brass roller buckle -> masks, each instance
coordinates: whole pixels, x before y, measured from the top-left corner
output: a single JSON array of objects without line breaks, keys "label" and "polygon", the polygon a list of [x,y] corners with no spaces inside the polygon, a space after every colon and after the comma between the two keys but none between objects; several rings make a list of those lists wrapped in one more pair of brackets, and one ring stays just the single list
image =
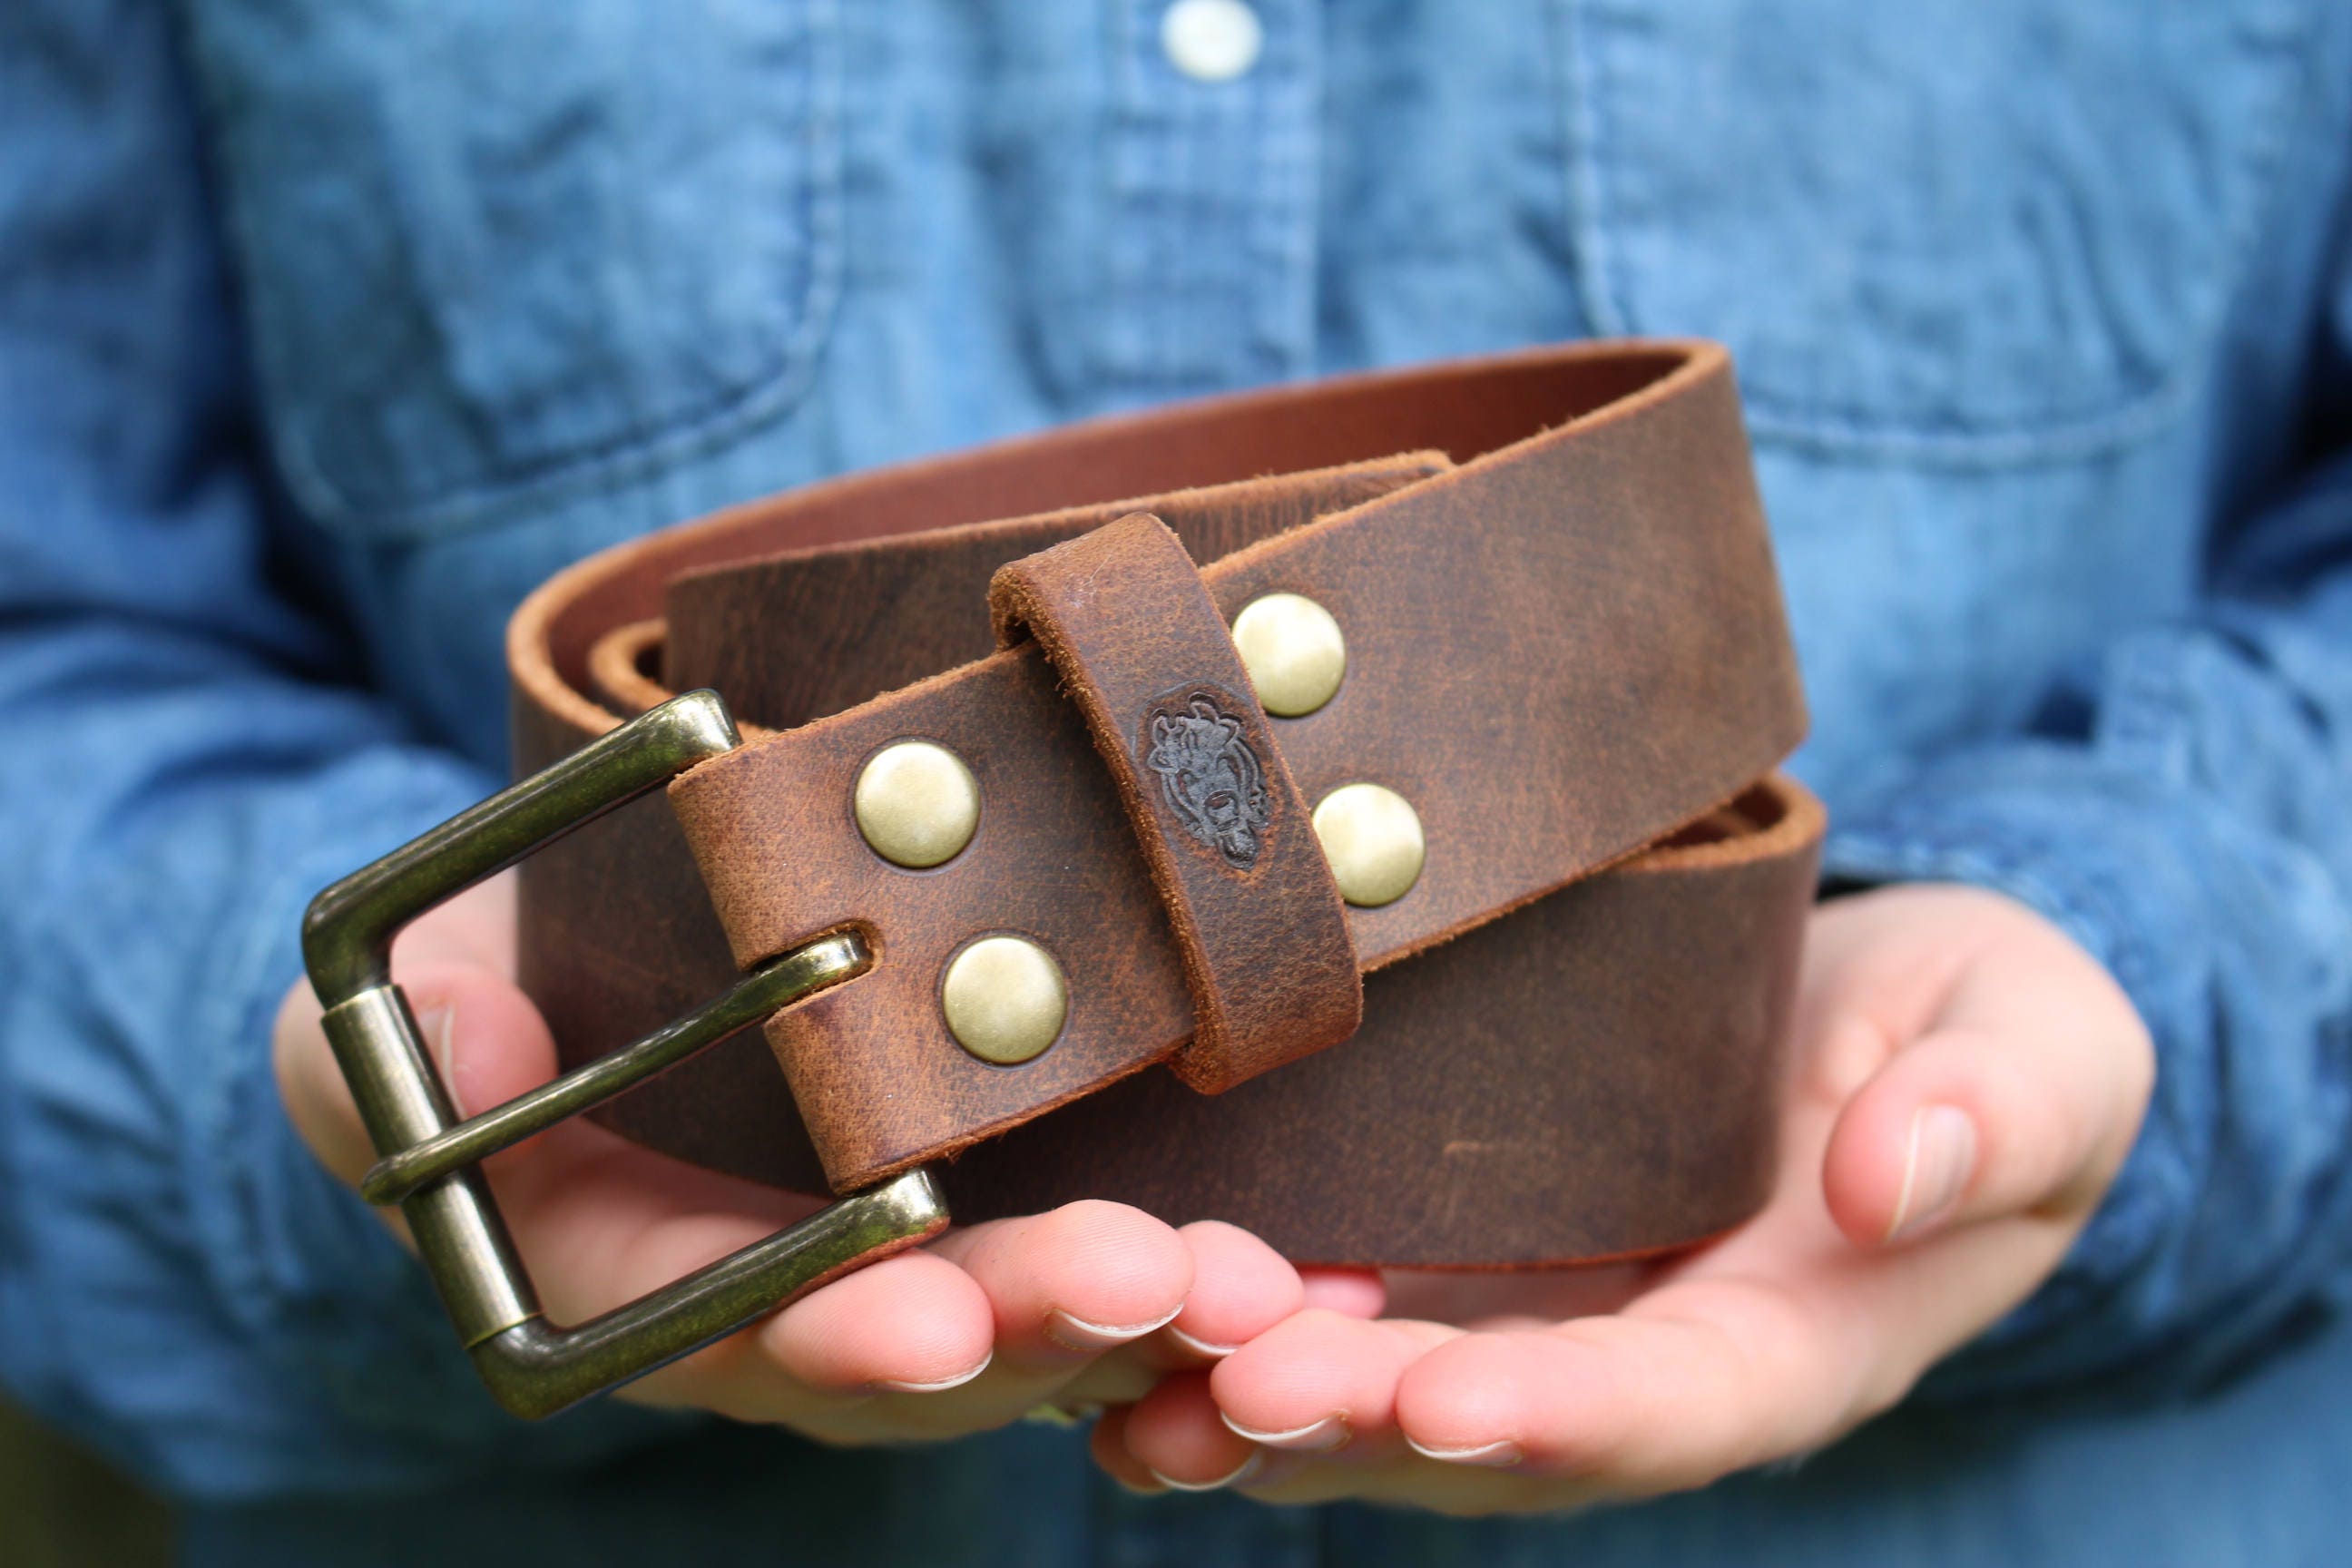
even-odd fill
[{"label": "brass roller buckle", "polygon": [[865,972],[872,955],[856,935],[824,936],[766,963],[718,998],[650,1036],[460,1122],[388,964],[392,938],[415,917],[526,857],[563,834],[740,743],[723,699],[705,689],[668,700],[323,890],[310,905],[302,932],[307,969],[322,1005],[327,1036],[380,1158],[361,1184],[369,1202],[401,1205],[419,1252],[478,1372],[500,1405],[534,1419],[662,1366],[833,1279],[939,1234],[949,1217],[929,1176],[918,1170],[852,1196],[635,1301],[567,1330],[549,1325],[477,1162],[608,1099],[802,998]]}]

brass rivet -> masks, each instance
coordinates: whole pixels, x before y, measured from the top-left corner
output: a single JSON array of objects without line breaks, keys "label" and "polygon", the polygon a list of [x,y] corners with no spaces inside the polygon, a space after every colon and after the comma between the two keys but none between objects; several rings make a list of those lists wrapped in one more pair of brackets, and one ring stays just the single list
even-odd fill
[{"label": "brass rivet", "polygon": [[1318,603],[1296,594],[1277,593],[1257,598],[1244,607],[1233,623],[1233,637],[1265,711],[1282,718],[1310,714],[1329,701],[1339,687],[1346,667],[1346,641],[1335,618]]},{"label": "brass rivet", "polygon": [[980,806],[979,788],[970,771],[954,752],[929,742],[908,741],[886,746],[864,765],[855,787],[853,803],[858,828],[869,846],[886,859],[910,869],[935,867],[951,858],[969,843],[976,827]]},{"label": "brass rivet", "polygon": [[1332,791],[1315,809],[1311,818],[1341,896],[1351,905],[1370,908],[1391,903],[1414,887],[1425,862],[1425,842],[1418,814],[1402,795],[1377,784],[1358,782]]},{"label": "brass rivet", "polygon": [[982,938],[963,947],[948,964],[941,986],[941,1005],[949,1028],[961,1046],[976,1058],[999,1065],[1013,1065],[1032,1059],[1049,1047],[1060,1033],[1067,1012],[1067,987],[1058,964],[1043,947],[1024,938],[1000,935]]}]

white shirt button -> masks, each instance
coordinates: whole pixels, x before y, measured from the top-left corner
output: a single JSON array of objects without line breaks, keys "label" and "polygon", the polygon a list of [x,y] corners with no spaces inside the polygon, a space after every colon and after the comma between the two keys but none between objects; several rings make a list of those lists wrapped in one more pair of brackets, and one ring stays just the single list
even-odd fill
[{"label": "white shirt button", "polygon": [[1242,0],[1175,0],[1164,15],[1160,37],[1163,47],[1173,67],[1188,77],[1205,83],[1229,80],[1246,73],[1257,60],[1263,45],[1263,29],[1256,14]]}]

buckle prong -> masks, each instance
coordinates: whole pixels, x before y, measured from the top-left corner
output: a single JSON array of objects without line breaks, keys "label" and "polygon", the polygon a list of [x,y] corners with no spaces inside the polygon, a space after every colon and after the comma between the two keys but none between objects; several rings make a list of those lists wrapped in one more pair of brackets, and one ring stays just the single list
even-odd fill
[{"label": "buckle prong", "polygon": [[677,1358],[835,1277],[932,1237],[947,1226],[946,1209],[926,1173],[913,1172],[847,1198],[640,1300],[568,1330],[548,1325],[477,1162],[613,1097],[805,996],[865,972],[872,955],[856,933],[824,935],[761,964],[723,994],[653,1034],[471,1119],[459,1121],[388,965],[392,938],[413,918],[588,821],[740,743],[733,721],[717,693],[698,690],[658,706],[329,888],[313,900],[304,924],[305,962],[325,1010],[323,1026],[381,1159],[361,1184],[369,1202],[400,1204],[419,1251],[479,1373],[502,1405],[523,1416],[541,1416]]}]

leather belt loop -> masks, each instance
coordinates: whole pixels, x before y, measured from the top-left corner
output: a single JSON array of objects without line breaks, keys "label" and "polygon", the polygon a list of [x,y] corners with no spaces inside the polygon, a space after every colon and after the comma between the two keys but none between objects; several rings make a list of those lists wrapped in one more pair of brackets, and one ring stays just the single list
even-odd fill
[{"label": "leather belt loop", "polygon": [[1189,1088],[1213,1094],[1349,1037],[1362,1020],[1362,985],[1343,905],[1299,792],[1226,627],[1181,542],[1158,517],[1140,511],[1000,569],[990,586],[991,613],[1002,647],[1034,637],[1062,680],[1108,768],[1170,918],[1197,1016],[1192,1039],[1169,1064]]}]

